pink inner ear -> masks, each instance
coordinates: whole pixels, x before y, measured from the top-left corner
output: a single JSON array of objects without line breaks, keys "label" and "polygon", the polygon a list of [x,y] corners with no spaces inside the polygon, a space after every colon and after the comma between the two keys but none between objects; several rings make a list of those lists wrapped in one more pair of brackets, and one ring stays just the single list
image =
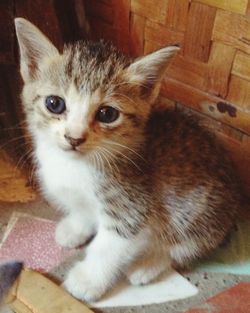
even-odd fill
[{"label": "pink inner ear", "polygon": [[20,216],[17,220],[9,234],[2,245],[0,251],[0,260],[20,260],[24,262],[24,266],[36,270],[43,272],[47,272],[57,266],[67,258],[75,253],[76,249],[66,250],[60,247],[55,241],[54,236],[56,223],[52,221],[37,218],[30,216]]}]

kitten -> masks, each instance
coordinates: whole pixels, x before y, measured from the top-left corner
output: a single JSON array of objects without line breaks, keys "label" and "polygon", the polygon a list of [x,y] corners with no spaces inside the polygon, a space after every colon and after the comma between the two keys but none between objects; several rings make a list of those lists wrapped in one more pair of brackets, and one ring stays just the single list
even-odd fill
[{"label": "kitten", "polygon": [[23,264],[19,262],[13,262],[15,261],[11,262],[0,263],[0,312],[3,313],[10,313],[12,312],[10,308],[5,305],[4,305],[3,301],[4,297],[7,293],[15,281],[21,270],[22,270]]},{"label": "kitten", "polygon": [[76,247],[86,242],[91,236],[95,236],[86,249],[86,257],[70,270],[64,283],[66,289],[76,297],[88,301],[99,299],[124,273],[132,284],[145,284],[156,278],[172,264],[182,267],[199,258],[205,256],[222,242],[235,220],[240,203],[240,191],[232,165],[211,135],[194,121],[178,112],[153,113],[152,107],[159,93],[160,85],[169,62],[180,48],[173,46],[167,47],[133,61],[119,52],[113,46],[101,41],[97,43],[82,41],[66,46],[61,54],[56,48],[35,26],[20,17],[15,22],[21,57],[21,73],[24,83],[22,98],[29,131],[32,136],[38,176],[44,195],[66,215],[56,228],[56,241],[64,247]]}]

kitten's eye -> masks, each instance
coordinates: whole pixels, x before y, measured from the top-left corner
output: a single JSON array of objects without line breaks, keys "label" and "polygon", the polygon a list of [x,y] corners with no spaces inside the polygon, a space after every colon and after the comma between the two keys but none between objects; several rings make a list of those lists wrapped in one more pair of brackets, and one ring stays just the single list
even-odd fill
[{"label": "kitten's eye", "polygon": [[58,96],[48,96],[45,101],[46,106],[49,111],[55,114],[62,114],[66,109],[65,101],[61,98]]},{"label": "kitten's eye", "polygon": [[120,112],[116,109],[110,106],[103,106],[97,111],[96,118],[99,121],[103,123],[111,123],[118,119]]}]

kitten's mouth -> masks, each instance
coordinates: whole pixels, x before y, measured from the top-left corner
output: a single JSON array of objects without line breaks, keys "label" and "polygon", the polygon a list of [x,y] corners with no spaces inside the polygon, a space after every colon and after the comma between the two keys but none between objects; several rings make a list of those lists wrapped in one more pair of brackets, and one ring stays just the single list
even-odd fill
[{"label": "kitten's mouth", "polygon": [[79,149],[79,147],[75,147],[71,146],[72,147],[63,147],[63,150],[68,153],[70,153],[76,155],[80,155],[80,154],[82,155],[86,153],[85,151]]},{"label": "kitten's mouth", "polygon": [[77,147],[70,146],[64,147],[66,146],[62,147],[62,151],[63,150],[67,152],[72,152],[79,153],[82,152],[78,149],[77,148]]},{"label": "kitten's mouth", "polygon": [[75,147],[73,147],[69,150],[76,153],[81,153],[81,151]]},{"label": "kitten's mouth", "polygon": [[86,148],[82,146],[78,146],[68,145],[63,144],[59,146],[61,147],[60,148],[67,153],[74,155],[82,155],[87,154],[88,150],[87,148],[86,150]]}]

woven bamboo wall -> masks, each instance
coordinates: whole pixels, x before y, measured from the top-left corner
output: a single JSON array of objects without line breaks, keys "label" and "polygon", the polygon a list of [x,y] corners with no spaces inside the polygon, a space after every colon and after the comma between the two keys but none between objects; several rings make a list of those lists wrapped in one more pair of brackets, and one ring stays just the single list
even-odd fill
[{"label": "woven bamboo wall", "polygon": [[223,141],[237,163],[250,192],[250,0],[92,0],[85,2],[87,14],[94,37],[112,40],[121,50],[134,56],[146,54],[168,44],[179,44],[182,48],[180,53],[169,68],[162,87],[162,96],[179,103],[205,116],[206,123]]}]

